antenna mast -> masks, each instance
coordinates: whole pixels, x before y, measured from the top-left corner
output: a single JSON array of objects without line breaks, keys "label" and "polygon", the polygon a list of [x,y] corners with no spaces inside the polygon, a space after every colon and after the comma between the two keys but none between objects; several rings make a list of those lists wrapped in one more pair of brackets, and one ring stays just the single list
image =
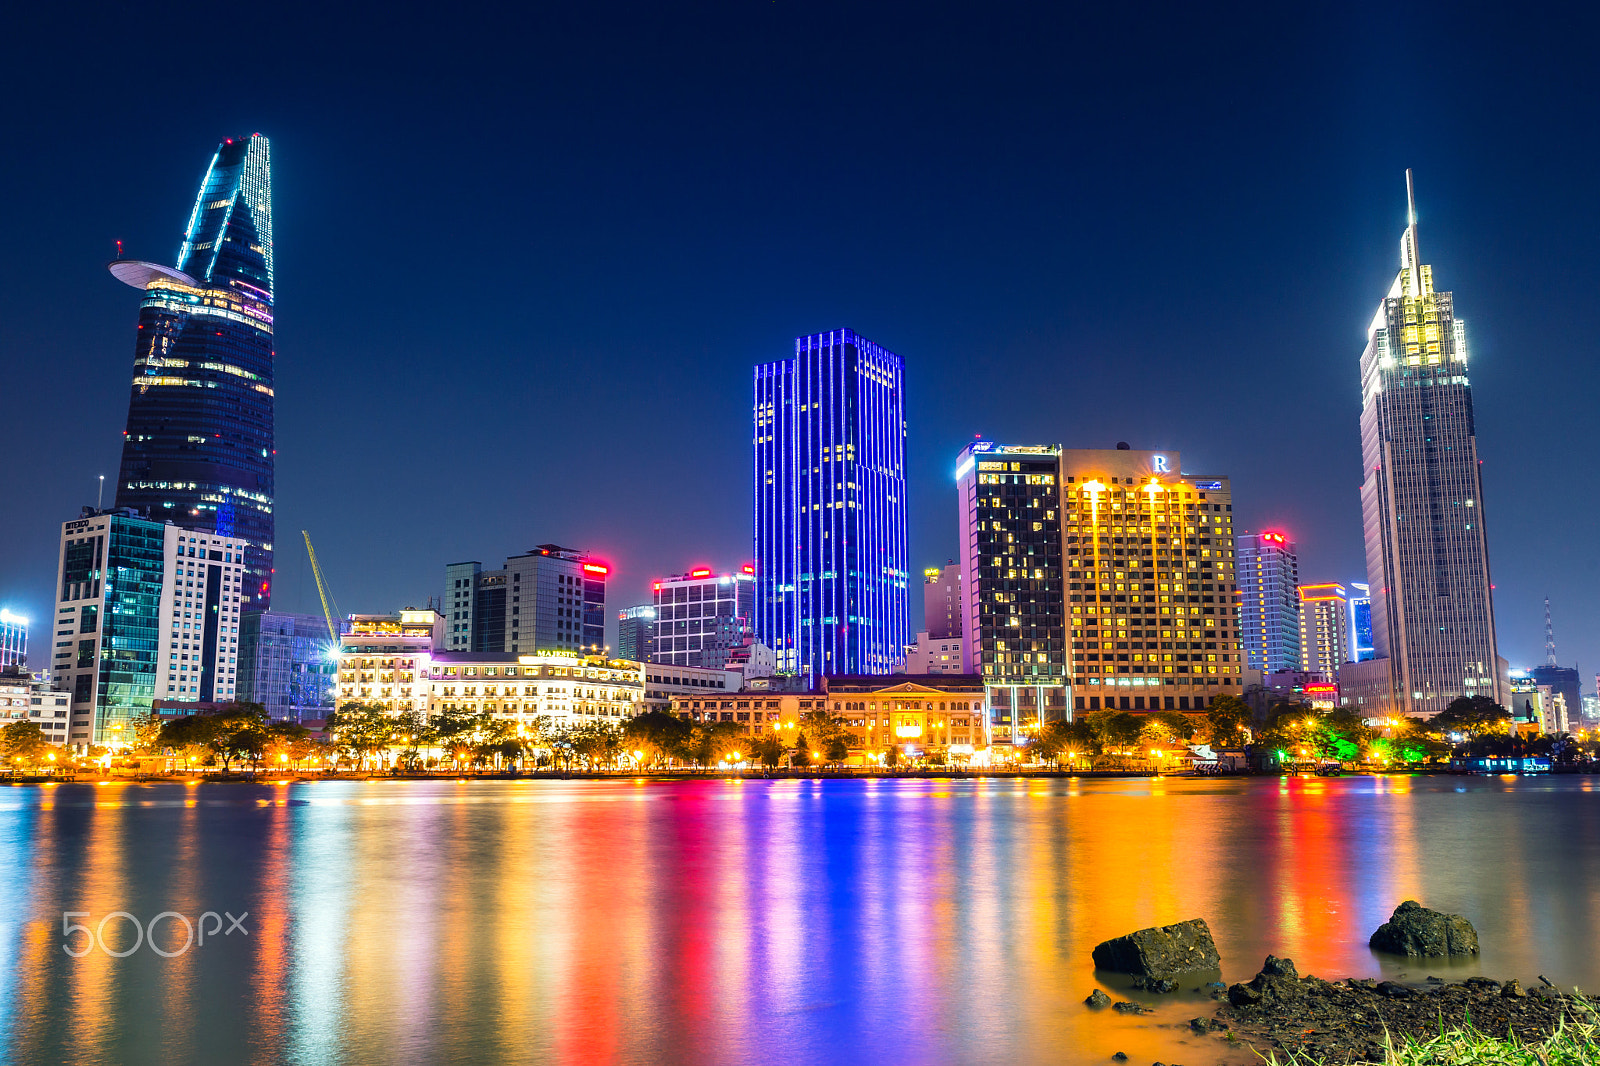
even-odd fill
[{"label": "antenna mast", "polygon": [[1546,664],[1550,666],[1558,666],[1555,647],[1549,597],[1544,599],[1545,619],[1545,636]]}]

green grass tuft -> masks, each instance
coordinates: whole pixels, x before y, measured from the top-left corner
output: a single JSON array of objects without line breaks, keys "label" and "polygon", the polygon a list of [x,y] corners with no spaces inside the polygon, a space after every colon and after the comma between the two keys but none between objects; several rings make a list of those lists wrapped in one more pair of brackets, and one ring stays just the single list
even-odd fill
[{"label": "green grass tuft", "polygon": [[[1549,1039],[1526,1044],[1511,1034],[1501,1039],[1482,1033],[1470,1024],[1460,1028],[1441,1031],[1439,1035],[1421,1041],[1405,1036],[1398,1045],[1392,1035],[1386,1037],[1382,1066],[1600,1066],[1600,1025],[1562,1018]],[[1291,1050],[1286,1059],[1279,1059],[1275,1053],[1264,1059],[1270,1066],[1335,1066],[1329,1061]]]}]

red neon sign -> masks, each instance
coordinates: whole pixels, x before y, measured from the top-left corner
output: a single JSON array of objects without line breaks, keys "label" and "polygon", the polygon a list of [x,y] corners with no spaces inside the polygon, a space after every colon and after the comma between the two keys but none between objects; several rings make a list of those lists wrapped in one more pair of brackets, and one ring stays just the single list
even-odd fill
[{"label": "red neon sign", "polygon": [[1263,540],[1265,540],[1280,544],[1285,543],[1285,538],[1284,534],[1275,532],[1263,532],[1261,535]]},{"label": "red neon sign", "polygon": [[741,571],[746,574],[755,574],[755,567],[752,565],[745,565],[741,567]]},{"label": "red neon sign", "polygon": [[709,568],[694,569],[690,575],[693,578],[702,578],[711,576],[712,572]]},{"label": "red neon sign", "polygon": [[603,576],[608,574],[608,567],[599,564],[591,563],[583,563],[582,568],[585,572],[598,574]]}]

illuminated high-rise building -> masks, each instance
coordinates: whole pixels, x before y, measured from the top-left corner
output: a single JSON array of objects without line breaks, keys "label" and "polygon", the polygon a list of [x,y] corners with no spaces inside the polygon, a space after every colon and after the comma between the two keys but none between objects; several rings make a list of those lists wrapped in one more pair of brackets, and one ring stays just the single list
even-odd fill
[{"label": "illuminated high-rise building", "polygon": [[1481,481],[1464,327],[1454,314],[1453,293],[1435,290],[1432,268],[1421,262],[1411,177],[1407,171],[1408,218],[1401,242],[1401,267],[1369,327],[1369,338],[1360,362],[1362,397],[1361,432],[1365,477],[1361,492],[1376,659],[1341,670],[1341,693],[1370,711],[1430,716],[1461,696],[1486,696],[1500,703],[1510,681],[1497,650]]},{"label": "illuminated high-rise building", "polygon": [[900,357],[848,329],[796,338],[794,357],[755,367],[753,414],[754,481],[755,637],[775,651],[779,672],[810,676],[889,674],[904,656],[909,639],[903,363]]},{"label": "illuminated high-rise building", "polygon": [[1180,453],[1135,450],[1121,444],[1115,449],[1064,450],[1061,455],[1069,633],[1068,673],[1074,712],[1113,708],[1134,711],[1202,709],[1221,695],[1241,696],[1248,676],[1240,654],[1230,478],[1182,472]]},{"label": "illuminated high-rise building", "polygon": [[956,468],[959,528],[963,554],[959,587],[962,603],[961,671],[983,678],[994,736],[1001,741],[1019,742],[1025,729],[1067,717],[1066,635],[1061,507],[1061,448],[1057,445],[1006,445],[980,440],[962,449]]},{"label": "illuminated high-rise building", "polygon": [[0,607],[0,668],[9,667],[23,667],[27,665],[28,618]]},{"label": "illuminated high-rise building", "polygon": [[248,610],[264,610],[270,605],[273,549],[274,457],[273,243],[269,144],[260,134],[221,143],[205,173],[174,266],[120,258],[109,265],[113,276],[143,292],[137,333],[132,388],[115,504],[154,519],[246,541]]},{"label": "illuminated high-rise building", "polygon": [[1300,608],[1296,544],[1280,531],[1239,534],[1236,541],[1242,643],[1247,665],[1266,674],[1301,670]]},{"label": "illuminated high-rise building", "polygon": [[51,671],[58,687],[71,692],[71,743],[80,750],[90,745],[128,746],[134,742],[135,720],[151,712],[153,701],[224,703],[238,699],[238,665],[243,587],[248,580],[248,545],[240,538],[225,537],[137,517],[127,510],[101,511],[85,508],[81,518],[62,524]]},{"label": "illuminated high-rise building", "polygon": [[1338,583],[1319,584],[1304,584],[1299,586],[1299,632],[1301,655],[1300,669],[1307,673],[1319,674],[1331,680],[1337,677],[1338,669],[1349,660],[1348,623],[1349,614],[1346,589]]},{"label": "illuminated high-rise building", "polygon": [[718,574],[707,566],[653,582],[654,631],[650,658],[639,661],[722,670],[732,650],[743,647],[752,635],[755,566],[744,566],[739,572]]},{"label": "illuminated high-rise building", "polygon": [[617,655],[619,659],[643,663],[650,662],[653,653],[656,610],[653,605],[645,604],[624,609],[618,612],[618,632]]},{"label": "illuminated high-rise building", "polygon": [[1351,645],[1347,662],[1364,662],[1375,657],[1372,639],[1372,619],[1369,586],[1363,583],[1352,582],[1349,587],[1357,594],[1349,598],[1350,616],[1350,637]]},{"label": "illuminated high-rise building", "polygon": [[543,543],[527,553],[507,558],[501,570],[485,571],[480,560],[447,564],[444,593],[440,600],[446,626],[443,648],[452,652],[527,653],[555,650],[605,652],[605,601],[610,565],[581,551]]}]

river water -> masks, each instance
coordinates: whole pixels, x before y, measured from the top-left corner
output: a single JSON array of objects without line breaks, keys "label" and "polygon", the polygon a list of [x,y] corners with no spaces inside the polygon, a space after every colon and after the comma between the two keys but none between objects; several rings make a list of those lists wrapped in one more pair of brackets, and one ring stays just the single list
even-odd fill
[{"label": "river water", "polygon": [[[1087,1011],[1094,943],[1136,928],[1202,916],[1212,926],[1228,981],[1248,979],[1271,951],[1322,977],[1486,974],[1600,989],[1600,800],[1588,778],[1353,777],[1325,779],[691,781],[452,781],[62,785],[0,788],[0,1063],[879,1063],[1100,1063],[1120,1049],[1134,1062],[1248,1062],[1214,1037],[1188,1036],[1181,1023],[1209,1009],[1201,996],[1148,997],[1158,1012],[1142,1018]],[[1471,964],[1421,969],[1371,953],[1367,936],[1403,898],[1470,917],[1485,949]],[[64,913],[101,934],[62,933]],[[185,948],[184,921],[208,934]]]}]

